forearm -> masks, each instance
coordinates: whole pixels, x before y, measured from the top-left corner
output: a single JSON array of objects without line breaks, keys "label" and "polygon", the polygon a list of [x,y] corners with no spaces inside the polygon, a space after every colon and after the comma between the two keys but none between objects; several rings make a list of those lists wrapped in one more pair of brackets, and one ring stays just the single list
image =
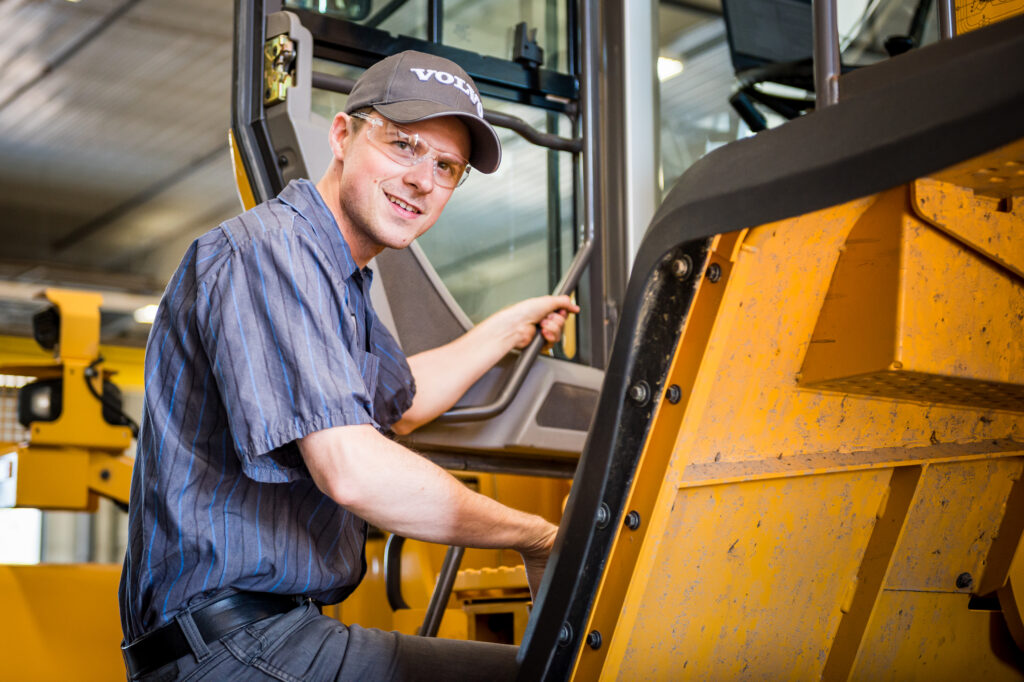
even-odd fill
[{"label": "forearm", "polygon": [[397,423],[392,426],[396,433],[405,434],[432,420],[447,410],[490,368],[514,348],[525,348],[539,329],[548,343],[555,343],[561,336],[567,312],[579,312],[578,308],[568,296],[543,296],[522,301],[497,312],[451,343],[409,358],[409,363],[417,385],[417,391],[412,405]]},{"label": "forearm", "polygon": [[452,407],[470,387],[514,347],[516,339],[513,333],[503,333],[499,325],[489,319],[481,323],[459,338],[447,344],[412,356],[408,360],[417,388],[412,406],[403,415],[401,420],[392,426],[395,432],[403,435],[432,420]]},{"label": "forearm", "polygon": [[411,538],[439,543],[470,547],[514,549],[526,555],[547,556],[556,528],[540,517],[509,508],[488,497],[475,493],[428,460],[380,435],[371,426],[354,426],[325,430],[306,437],[298,443],[317,486],[342,506],[379,528]]}]

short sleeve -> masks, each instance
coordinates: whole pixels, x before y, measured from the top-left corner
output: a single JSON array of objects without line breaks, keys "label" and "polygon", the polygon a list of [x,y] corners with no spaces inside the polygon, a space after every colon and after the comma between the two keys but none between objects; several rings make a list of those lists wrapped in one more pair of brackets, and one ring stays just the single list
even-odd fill
[{"label": "short sleeve", "polygon": [[345,288],[315,244],[293,230],[278,229],[236,246],[213,275],[201,282],[197,317],[204,346],[211,363],[233,439],[246,476],[262,482],[286,482],[309,475],[292,441],[319,430],[342,425],[376,424],[373,417],[373,400],[377,369],[370,355],[358,351],[346,337],[343,316],[348,315]]}]

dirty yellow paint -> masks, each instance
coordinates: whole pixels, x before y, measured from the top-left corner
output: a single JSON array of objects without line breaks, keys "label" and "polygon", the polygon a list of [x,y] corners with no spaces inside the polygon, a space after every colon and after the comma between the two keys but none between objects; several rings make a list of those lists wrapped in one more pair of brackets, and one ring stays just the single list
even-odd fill
[{"label": "dirty yellow paint", "polygon": [[[889,477],[885,471],[863,474],[839,474],[679,490],[641,600],[644,611],[629,639],[620,668],[602,671],[602,679],[679,679],[685,676],[736,679],[746,676],[764,679],[816,679],[839,621],[840,606],[853,579]],[[821,518],[843,519],[833,526],[820,523]]]},{"label": "dirty yellow paint", "polygon": [[911,187],[914,212],[923,220],[1019,276],[1024,277],[1024,240],[1018,236],[1024,228],[1024,202],[979,194],[967,187],[928,178],[916,181]]},{"label": "dirty yellow paint", "polygon": [[[851,230],[836,268],[801,371],[800,383],[810,388],[919,401],[983,406],[1008,410],[1024,411],[1024,346],[1019,341],[1024,335],[1024,282],[990,258],[917,218],[911,211],[906,187],[887,191]],[[977,236],[974,241],[992,241],[992,233],[1000,234],[1008,242],[998,251],[1016,257],[1012,234],[1024,221],[992,221],[986,211],[941,211],[943,219],[957,224],[953,231]],[[935,185],[924,185],[917,190],[917,204],[937,205],[939,194],[925,190]],[[973,220],[978,229],[962,226]]]},{"label": "dirty yellow paint", "polygon": [[[895,591],[887,590],[880,595],[878,607],[879,617],[849,677],[853,680],[878,681],[917,679],[924,680],[983,680],[1020,679],[1022,673],[1013,666],[1013,657],[1020,655],[1007,631],[1000,612],[969,610],[969,595],[956,593]],[[977,655],[986,651],[987,656]]]},{"label": "dirty yellow paint", "polygon": [[[1008,517],[1024,508],[1024,416],[1018,403],[992,407],[993,395],[1018,389],[1024,381],[1021,280],[1012,270],[961,237],[978,225],[941,229],[918,213],[910,185],[716,241],[713,257],[723,265],[722,289],[702,281],[666,379],[683,389],[679,405],[658,405],[625,509],[643,509],[640,529],[619,528],[586,628],[602,633],[600,649],[580,648],[573,679],[947,679],[946,671],[977,671],[994,679],[1019,679],[1020,674],[999,660],[1009,636],[1002,614],[968,610],[968,600],[979,585],[1006,584],[1024,525]],[[868,392],[853,386],[810,385],[815,381],[894,371],[931,378],[922,391]],[[995,209],[1016,207],[1017,195],[998,199],[974,193]],[[958,210],[958,220],[981,215],[972,199],[971,210]]]},{"label": "dirty yellow paint", "polygon": [[1024,0],[957,0],[955,4],[955,22],[956,34],[960,35],[1009,18],[1024,13]]},{"label": "dirty yellow paint", "polygon": [[887,589],[901,590],[947,592],[966,591],[956,586],[957,576],[966,572],[976,581],[981,577],[1013,483],[1020,478],[1022,467],[1021,457],[1011,459],[933,464],[926,469],[919,485],[918,498],[906,522],[906,534],[896,551],[886,585]]}]

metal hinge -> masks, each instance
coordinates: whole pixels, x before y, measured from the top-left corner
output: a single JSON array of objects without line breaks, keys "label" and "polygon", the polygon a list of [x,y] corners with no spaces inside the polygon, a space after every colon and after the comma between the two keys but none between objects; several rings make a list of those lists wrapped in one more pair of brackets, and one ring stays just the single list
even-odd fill
[{"label": "metal hinge", "polygon": [[264,105],[268,106],[286,100],[288,88],[294,84],[294,66],[296,55],[295,43],[288,35],[282,34],[269,39],[265,45],[264,76]]}]

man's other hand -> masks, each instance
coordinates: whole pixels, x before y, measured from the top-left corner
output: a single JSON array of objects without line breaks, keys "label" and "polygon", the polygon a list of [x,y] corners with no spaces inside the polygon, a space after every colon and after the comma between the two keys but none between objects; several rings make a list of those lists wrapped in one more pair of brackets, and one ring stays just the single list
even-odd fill
[{"label": "man's other hand", "polygon": [[520,548],[520,553],[524,561],[528,583],[532,600],[536,599],[549,556],[551,552],[557,532],[557,527],[538,518],[538,520],[546,526],[540,529],[535,543],[528,547]]},{"label": "man's other hand", "polygon": [[527,347],[539,329],[546,342],[545,348],[549,348],[561,339],[566,319],[569,313],[578,313],[580,309],[569,296],[543,296],[524,300],[510,306],[492,315],[488,320],[494,324],[503,326],[513,338],[513,347],[521,349]]}]

